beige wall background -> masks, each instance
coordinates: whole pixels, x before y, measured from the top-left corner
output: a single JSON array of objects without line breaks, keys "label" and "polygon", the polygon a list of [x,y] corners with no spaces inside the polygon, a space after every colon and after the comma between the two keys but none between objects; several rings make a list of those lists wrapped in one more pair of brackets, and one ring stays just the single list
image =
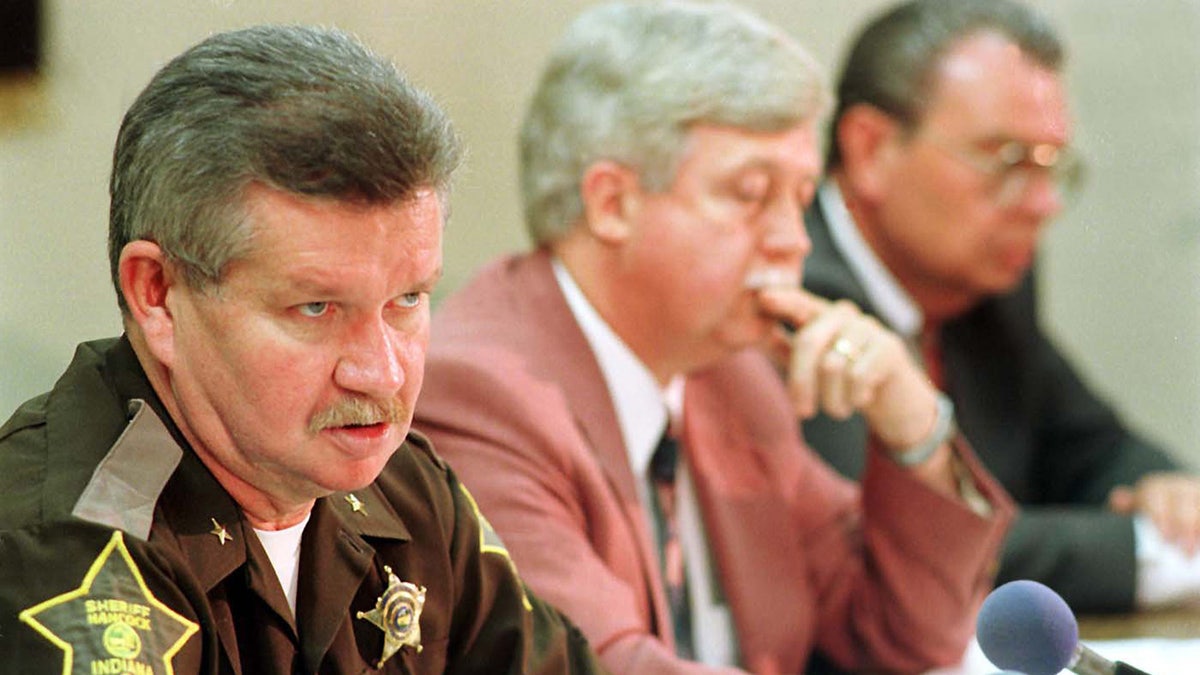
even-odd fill
[{"label": "beige wall background", "polygon": [[[434,92],[456,121],[471,154],[458,180],[446,243],[446,278],[439,292],[455,289],[487,258],[526,246],[515,189],[515,129],[544,55],[566,22],[590,2],[513,0],[46,0],[45,67],[35,84],[0,83],[0,419],[23,400],[50,387],[80,341],[115,334],[120,328],[106,263],[107,181],[111,149],[122,114],[155,70],[173,56],[214,31],[264,22],[332,24],[354,32],[378,51],[394,58],[417,83]],[[1200,116],[1200,0],[1032,0],[1055,18],[1072,50],[1067,74],[1076,111],[1078,144],[1089,159],[1089,179],[1082,197],[1048,234],[1042,260],[1043,313],[1052,332],[1097,388],[1111,396],[1134,426],[1170,445],[1185,462],[1200,465]],[[747,4],[799,37],[832,73],[855,24],[885,4],[882,0],[747,0]]]}]

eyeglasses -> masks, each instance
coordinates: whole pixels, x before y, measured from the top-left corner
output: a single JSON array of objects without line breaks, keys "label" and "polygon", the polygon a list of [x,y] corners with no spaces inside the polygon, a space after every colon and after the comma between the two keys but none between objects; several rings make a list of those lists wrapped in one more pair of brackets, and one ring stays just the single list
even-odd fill
[{"label": "eyeglasses", "polygon": [[993,199],[999,207],[1011,206],[1024,194],[1035,177],[1043,175],[1051,179],[1063,203],[1070,203],[1083,183],[1084,167],[1081,159],[1072,149],[1048,144],[1027,144],[1017,141],[1008,141],[991,151],[975,147],[955,145],[936,136],[922,135],[924,139],[930,141],[935,147],[985,176],[989,183]]}]

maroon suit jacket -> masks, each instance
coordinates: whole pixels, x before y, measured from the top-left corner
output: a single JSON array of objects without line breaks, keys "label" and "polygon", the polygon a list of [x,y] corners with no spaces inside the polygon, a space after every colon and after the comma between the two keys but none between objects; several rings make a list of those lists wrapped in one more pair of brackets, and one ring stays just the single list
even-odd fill
[{"label": "maroon suit jacket", "polygon": [[[733,617],[743,667],[756,672],[799,673],[815,648],[843,667],[914,671],[959,660],[972,633],[975,610],[990,587],[998,545],[1012,514],[1011,503],[965,447],[958,450],[996,513],[986,519],[924,486],[887,458],[872,456],[860,489],[823,464],[798,436],[796,419],[779,376],[762,354],[747,349],[687,379],[683,439],[715,566]],[[609,393],[598,365],[553,276],[549,255],[542,251],[493,263],[435,313],[424,386],[415,421],[459,474],[505,542],[522,576],[538,594],[558,606],[581,627],[609,669],[621,673],[705,672],[703,665],[677,661],[654,547]]]}]

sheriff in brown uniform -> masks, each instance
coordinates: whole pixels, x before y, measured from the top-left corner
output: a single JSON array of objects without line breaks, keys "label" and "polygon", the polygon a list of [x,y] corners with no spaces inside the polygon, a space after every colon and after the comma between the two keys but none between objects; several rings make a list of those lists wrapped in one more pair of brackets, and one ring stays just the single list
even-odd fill
[{"label": "sheriff in brown uniform", "polygon": [[390,66],[338,31],[266,26],[217,35],[188,50],[159,72],[127,113],[117,142],[111,188],[110,254],[126,335],[84,344],[53,390],[23,405],[0,431],[0,671],[26,673],[288,673],[588,672],[597,669],[584,639],[559,613],[529,594],[469,494],[421,436],[408,432],[428,341],[429,290],[440,273],[445,197],[459,149],[443,113]]},{"label": "sheriff in brown uniform", "polygon": [[[568,672],[572,633],[552,612],[526,595],[505,554],[491,547],[471,499],[421,436],[412,433],[374,483],[356,491],[316,499],[301,549],[298,607],[294,619],[263,547],[231,498],[182,440],[146,380],[126,339],[86,342],[53,391],[24,405],[0,431],[0,526],[0,661],[15,672],[61,672],[66,645],[72,646],[70,673],[136,673],[138,663],[156,673],[259,673],[374,672],[390,640],[402,646],[382,664],[381,672],[522,672],[535,669],[539,658],[549,672]],[[400,601],[393,615],[409,610],[413,616],[410,630],[382,628],[355,615],[372,611],[380,598]],[[389,593],[389,578],[423,588],[424,604],[405,608],[402,590]],[[113,649],[113,626],[121,626],[142,648]],[[534,653],[533,636],[559,641],[547,654]]]}]

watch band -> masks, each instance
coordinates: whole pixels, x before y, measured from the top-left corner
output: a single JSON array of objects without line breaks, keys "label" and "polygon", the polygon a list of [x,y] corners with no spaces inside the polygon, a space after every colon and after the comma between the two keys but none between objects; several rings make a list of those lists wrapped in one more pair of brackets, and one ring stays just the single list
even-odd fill
[{"label": "watch band", "polygon": [[922,441],[911,447],[889,453],[893,460],[905,467],[910,467],[918,465],[928,460],[940,446],[948,440],[955,432],[954,406],[946,395],[938,391],[935,403],[936,415],[933,428],[928,436]]}]

